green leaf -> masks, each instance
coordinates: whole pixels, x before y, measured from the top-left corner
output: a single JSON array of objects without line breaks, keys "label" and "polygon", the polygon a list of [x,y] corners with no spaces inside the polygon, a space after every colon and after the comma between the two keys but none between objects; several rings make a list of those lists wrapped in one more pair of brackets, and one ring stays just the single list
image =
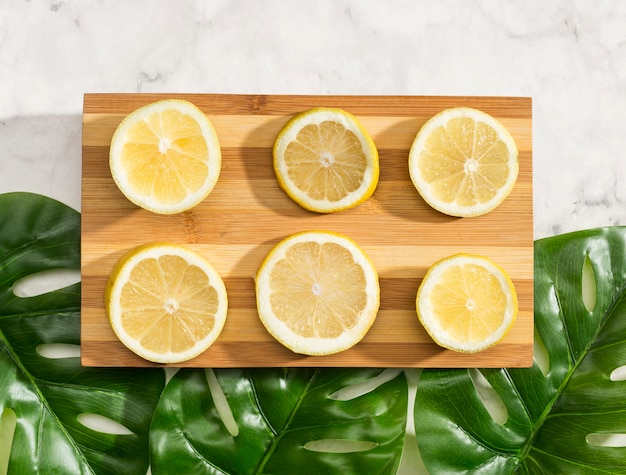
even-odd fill
[{"label": "green leaf", "polygon": [[[152,474],[180,473],[211,474],[373,474],[396,474],[402,450],[407,410],[407,381],[401,370],[349,369],[292,369],[226,370],[180,370],[168,384],[154,416],[151,434]],[[373,383],[374,389],[365,393],[359,388]]]},{"label": "green leaf", "polygon": [[[613,227],[578,232],[540,240],[535,243],[535,307],[536,357],[532,368],[517,369],[461,370],[424,370],[419,381],[414,411],[417,440],[424,463],[432,474],[472,473],[491,474],[521,473],[536,474],[593,474],[626,473],[626,444],[621,437],[626,431],[626,381],[614,371],[626,365],[626,227]],[[492,391],[492,401],[501,402],[505,409],[494,416],[490,410],[495,404],[487,402],[484,392]],[[589,297],[583,280],[596,288]],[[619,442],[601,443],[609,435]],[[547,361],[540,360],[537,355],[544,353]]]},{"label": "green leaf", "polygon": [[[163,370],[120,370],[83,368],[77,356],[49,358],[42,349],[49,345],[80,345],[80,283],[32,297],[17,297],[13,286],[22,278],[45,271],[80,268],[80,214],[55,200],[28,193],[9,193],[0,195],[0,436],[0,473],[103,473],[145,474],[148,467],[149,423],[164,383]],[[104,417],[116,429],[103,428],[102,424],[95,430],[82,422]],[[118,424],[129,433],[121,436],[114,423]]]},{"label": "green leaf", "polygon": [[[396,474],[403,446],[409,392],[404,371],[397,370],[351,369],[180,370],[164,390],[164,371],[82,368],[78,357],[49,358],[43,348],[57,344],[76,346],[80,343],[80,283],[32,297],[18,297],[14,291],[19,280],[43,271],[80,268],[80,215],[52,199],[28,193],[0,194],[0,473],[103,473],[145,474],[152,455],[152,473],[265,474]],[[587,230],[535,242],[535,302],[536,362],[528,369],[426,370],[421,373],[414,408],[415,430],[422,458],[431,473],[542,473],[593,474],[626,473],[626,227]],[[105,417],[112,425],[94,431],[84,416]]]}]

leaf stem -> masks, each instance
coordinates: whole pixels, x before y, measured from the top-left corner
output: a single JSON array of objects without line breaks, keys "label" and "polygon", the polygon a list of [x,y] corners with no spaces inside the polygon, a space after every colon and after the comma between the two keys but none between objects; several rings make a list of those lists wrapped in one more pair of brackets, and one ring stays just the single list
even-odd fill
[{"label": "leaf stem", "polygon": [[[567,373],[556,390],[552,398],[546,406],[545,409],[534,425],[532,430],[525,444],[520,452],[520,460],[525,460],[528,454],[534,445],[534,441],[544,423],[551,413],[555,405],[561,397],[571,378],[577,369],[589,353],[592,346],[594,345],[606,322],[626,291],[626,285],[624,285],[617,293],[606,311],[602,317],[596,331],[576,360],[569,335],[566,333],[568,342],[570,357],[571,355],[571,365]],[[559,302],[559,306],[562,314],[562,307]],[[567,324],[563,326],[567,329]]]},{"label": "leaf stem", "polygon": [[270,459],[283,436],[287,432],[286,427],[287,429],[297,413],[304,399],[309,392],[310,388],[319,375],[320,369],[316,369],[314,373],[308,381],[304,390],[301,394],[296,404],[295,404],[284,425],[279,432],[277,432],[271,443],[268,447],[263,458],[260,461],[255,471],[256,474],[263,474],[265,466]]}]

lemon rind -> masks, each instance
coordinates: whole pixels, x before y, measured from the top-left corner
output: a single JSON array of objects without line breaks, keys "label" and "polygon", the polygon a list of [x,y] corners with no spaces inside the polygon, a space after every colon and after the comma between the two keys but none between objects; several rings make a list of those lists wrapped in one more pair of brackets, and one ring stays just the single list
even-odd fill
[{"label": "lemon rind", "polygon": [[[409,151],[409,169],[410,177],[419,194],[429,206],[446,215],[458,217],[477,217],[488,213],[494,210],[503,203],[513,190],[519,174],[519,152],[515,141],[509,130],[494,117],[480,110],[468,107],[456,107],[443,110],[426,121],[417,134]],[[491,200],[471,206],[465,206],[457,205],[456,202],[447,203],[437,199],[430,191],[430,184],[424,180],[419,172],[418,162],[426,140],[433,130],[456,116],[468,116],[479,122],[485,122],[498,132],[498,136],[506,144],[511,159],[509,163],[511,172],[506,182],[498,191]]]},{"label": "lemon rind", "polygon": [[[416,308],[418,319],[430,337],[440,346],[456,352],[467,353],[475,353],[483,351],[496,345],[504,339],[514,325],[518,312],[518,303],[516,289],[508,273],[498,264],[483,256],[464,253],[459,253],[436,261],[428,270],[418,290],[416,301]],[[438,282],[437,276],[450,267],[468,263],[472,263],[487,268],[493,276],[497,278],[507,297],[507,311],[502,323],[490,336],[479,344],[466,344],[447,337],[443,331],[438,328],[436,320],[432,314],[429,298],[432,289]]]},{"label": "lemon rind", "polygon": [[[380,172],[379,167],[379,157],[377,148],[369,133],[356,117],[340,108],[316,107],[300,113],[289,119],[276,138],[273,148],[273,165],[279,186],[291,199],[305,209],[320,213],[332,213],[353,208],[361,204],[371,197],[377,186]],[[300,124],[318,124],[327,120],[333,120],[354,133],[359,140],[368,160],[368,164],[360,187],[349,195],[339,201],[317,200],[311,198],[299,189],[289,178],[287,167],[282,157],[288,144],[294,140],[301,128]]]},{"label": "lemon rind", "polygon": [[[117,186],[127,199],[134,204],[153,213],[168,215],[184,212],[198,205],[211,193],[218,181],[221,170],[221,149],[216,131],[210,120],[199,108],[189,101],[178,99],[163,99],[138,108],[126,116],[120,123],[112,136],[109,157],[109,165],[112,177]],[[150,198],[135,193],[124,172],[120,162],[121,151],[125,143],[124,138],[130,127],[140,120],[152,114],[172,108],[190,116],[197,121],[207,141],[208,155],[207,163],[208,171],[207,177],[202,187],[198,191],[188,194],[184,200],[174,204],[161,204]]]},{"label": "lemon rind", "polygon": [[[165,242],[158,242],[141,245],[131,249],[118,259],[109,275],[105,290],[105,312],[115,335],[129,350],[146,360],[157,363],[170,364],[185,362],[198,356],[207,350],[219,337],[225,325],[228,311],[228,296],[223,280],[213,265],[201,255],[192,250],[177,244]],[[190,263],[198,266],[207,274],[210,284],[218,294],[218,308],[213,316],[215,324],[212,330],[203,338],[197,341],[194,346],[183,352],[171,352],[161,353],[152,351],[145,348],[123,330],[121,320],[120,296],[123,285],[127,282],[131,271],[139,261],[148,258],[156,258],[170,254],[180,255]]]},{"label": "lemon rind", "polygon": [[[274,246],[262,263],[255,278],[258,316],[268,333],[281,344],[295,353],[311,356],[322,356],[342,352],[358,344],[368,332],[376,319],[380,303],[380,290],[377,271],[371,259],[351,238],[334,232],[317,230],[300,232],[287,237]],[[331,242],[336,243],[349,249],[357,262],[365,269],[366,283],[367,304],[357,325],[340,337],[333,339],[314,337],[303,337],[295,333],[276,317],[271,307],[269,296],[270,290],[270,274],[275,264],[284,257],[287,250],[294,244],[312,240],[319,242]]]}]

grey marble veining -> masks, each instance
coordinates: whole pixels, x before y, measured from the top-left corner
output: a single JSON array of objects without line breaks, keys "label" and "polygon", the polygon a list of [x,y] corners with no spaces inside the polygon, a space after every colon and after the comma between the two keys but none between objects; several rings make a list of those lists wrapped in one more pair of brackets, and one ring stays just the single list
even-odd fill
[{"label": "grey marble veining", "polygon": [[532,96],[533,100],[534,194],[535,234],[538,238],[590,227],[623,224],[626,207],[625,143],[626,93],[626,3],[604,0],[597,2],[560,0],[504,1],[323,1],[309,4],[287,1],[221,1],[213,2],[192,1],[94,2],[18,1],[0,4],[0,142],[2,149],[0,191],[24,190],[41,192],[80,208],[80,117],[84,92],[192,92],[328,94],[492,95]]},{"label": "grey marble veining", "polygon": [[[626,224],[626,3],[618,0],[385,0],[318,0],[311,2],[256,0],[69,1],[19,0],[0,2],[0,192],[29,191],[46,194],[80,210],[81,146],[81,117],[84,92],[162,92],[306,94],[489,95],[533,97],[533,146],[534,236],[539,238],[593,227]],[[403,464],[401,473],[423,473],[418,459],[409,457]]]},{"label": "grey marble veining", "polygon": [[533,97],[533,115],[535,238],[597,226],[623,224],[626,207],[625,145],[626,101],[626,4],[618,1],[434,1],[323,1],[309,4],[282,1],[8,2],[0,4],[0,142],[2,149],[0,191],[38,191],[80,208],[80,117],[84,92],[193,92],[331,94],[488,95],[516,95]]}]

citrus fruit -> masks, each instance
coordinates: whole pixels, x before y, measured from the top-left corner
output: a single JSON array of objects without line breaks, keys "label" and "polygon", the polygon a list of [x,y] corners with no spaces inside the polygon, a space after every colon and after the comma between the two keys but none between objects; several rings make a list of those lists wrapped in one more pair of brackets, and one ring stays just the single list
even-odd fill
[{"label": "citrus fruit", "polygon": [[150,211],[161,214],[172,214],[187,210],[197,205],[212,191],[218,179],[221,167],[221,151],[216,133],[208,118],[193,104],[183,100],[169,99],[151,103],[134,111],[124,118],[114,133],[111,142],[109,163],[112,176],[119,189],[133,203]]},{"label": "citrus fruit", "polygon": [[486,257],[468,254],[458,254],[437,261],[427,272],[418,290],[416,301],[417,313],[420,321],[433,340],[441,346],[455,351],[471,353],[481,351],[490,347],[501,341],[515,321],[518,309],[517,295],[512,281],[503,269]]},{"label": "citrus fruit", "polygon": [[354,116],[343,110],[335,108],[315,108],[299,114],[290,119],[278,135],[273,148],[273,164],[279,185],[294,201],[307,210],[323,213],[335,212],[355,207],[369,198],[375,190],[378,182],[379,172],[378,152],[374,143],[368,133]]},{"label": "citrus fruit", "polygon": [[225,323],[228,303],[226,291],[223,281],[213,266],[196,252],[176,244],[166,243],[153,243],[131,249],[119,259],[112,269],[105,289],[105,309],[113,330],[122,343],[132,351],[146,360],[161,363],[175,363],[192,359],[207,349],[218,337]]},{"label": "citrus fruit", "polygon": [[418,132],[409,152],[409,169],[411,178],[416,188],[425,201],[436,210],[451,216],[468,217],[483,215],[491,211],[504,201],[512,190],[517,179],[519,167],[517,146],[509,131],[498,121],[490,115],[476,109],[461,107],[444,110],[427,121]]},{"label": "citrus fruit", "polygon": [[360,341],[374,322],[378,311],[380,294],[377,272],[372,262],[353,240],[341,235],[325,231],[306,231],[288,237],[276,245],[270,252],[259,269],[256,280],[257,304],[260,319],[271,335],[282,344],[296,353],[311,355],[323,355],[335,353],[348,349]]}]

